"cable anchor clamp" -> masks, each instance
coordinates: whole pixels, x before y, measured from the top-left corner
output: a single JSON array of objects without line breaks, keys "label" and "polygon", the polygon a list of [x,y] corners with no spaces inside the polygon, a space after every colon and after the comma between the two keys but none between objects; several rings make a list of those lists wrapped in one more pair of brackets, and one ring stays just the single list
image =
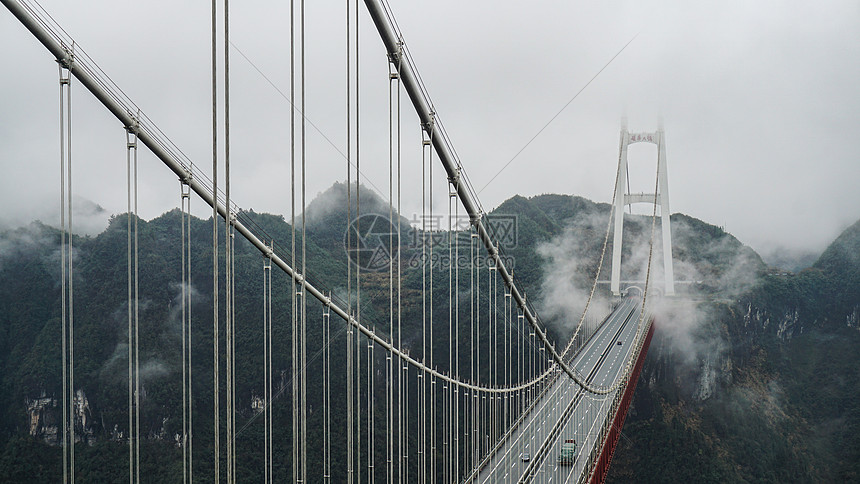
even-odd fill
[{"label": "cable anchor clamp", "polygon": [[429,120],[426,122],[422,122],[421,126],[425,133],[428,139],[424,139],[424,145],[429,145],[433,137],[436,122],[435,121],[436,113],[432,109],[429,113]]},{"label": "cable anchor clamp", "polygon": [[[470,215],[470,223],[477,229],[481,220],[483,219],[484,215],[483,211],[481,210],[477,210],[474,215]],[[472,234],[477,238],[478,234]]]},{"label": "cable anchor clamp", "polygon": [[459,185],[461,177],[461,167],[456,167],[453,175],[448,178],[449,182],[455,189],[453,192],[449,192],[451,196],[456,196],[457,192],[456,189]]},{"label": "cable anchor clamp", "polygon": [[65,54],[62,58],[56,59],[61,68],[69,72],[65,73],[67,74],[65,78],[62,77],[62,71],[60,82],[62,84],[67,84],[70,82],[70,78],[69,74],[73,69],[75,65],[74,58],[75,58],[74,49],[74,42],[71,48],[70,48],[63,42],[61,46]]},{"label": "cable anchor clamp", "polygon": [[137,148],[137,142],[138,134],[140,130],[140,120],[139,111],[136,113],[126,110],[127,113],[131,121],[131,122],[124,127],[126,131],[128,140],[129,140],[127,148]]}]

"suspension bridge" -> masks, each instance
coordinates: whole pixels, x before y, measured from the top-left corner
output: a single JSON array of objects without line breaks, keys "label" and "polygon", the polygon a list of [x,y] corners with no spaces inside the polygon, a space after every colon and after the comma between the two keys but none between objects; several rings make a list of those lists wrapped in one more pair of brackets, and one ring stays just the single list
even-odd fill
[{"label": "suspension bridge", "polygon": [[[61,192],[62,420],[59,441],[63,455],[63,482],[75,482],[80,438],[77,419],[81,382],[75,380],[75,306],[88,304],[75,295],[77,259],[73,245],[72,95],[79,84],[119,121],[126,150],[128,207],[127,230],[127,420],[123,420],[129,483],[148,480],[141,472],[142,439],[141,408],[147,404],[141,390],[141,271],[138,226],[138,149],[146,148],[179,179],[181,261],[176,275],[181,287],[181,410],[182,427],[175,440],[182,458],[181,482],[237,482],[242,459],[253,453],[263,481],[333,482],[603,482],[653,333],[649,304],[652,254],[639,291],[624,295],[619,282],[623,207],[634,202],[652,203],[651,247],[660,205],[665,252],[671,254],[663,133],[622,133],[614,199],[593,284],[582,314],[568,316],[577,323],[567,344],[554,341],[510,265],[503,230],[484,209],[423,82],[390,7],[382,0],[345,3],[346,43],[343,173],[346,177],[345,277],[338,279],[308,263],[306,173],[314,155],[306,151],[306,132],[312,128],[305,114],[305,3],[292,3],[289,33],[291,75],[289,153],[290,232],[285,239],[269,234],[251,212],[241,209],[231,188],[230,143],[229,5],[212,6],[212,171],[187,157],[38,3],[32,0],[0,0],[58,63]],[[362,212],[360,122],[362,74],[359,64],[359,15],[369,15],[388,63],[388,181],[387,214]],[[240,237],[262,254],[262,320],[250,326],[236,308],[236,250]],[[654,194],[624,195],[627,144],[642,141],[659,144],[657,180]],[[610,314],[589,314],[615,219],[612,292],[617,294]],[[192,251],[192,199],[211,207],[211,246],[207,256]],[[422,131],[419,146],[403,147],[401,93],[408,99]],[[200,388],[198,344],[201,320],[211,325],[211,347],[206,355],[211,388]],[[261,343],[253,355],[237,353],[237,341],[253,325]],[[237,378],[237,369],[248,357],[262,361],[254,384]],[[191,287],[212,284],[211,307],[203,317]],[[251,424],[261,428],[262,444],[249,451],[238,437]],[[401,223],[405,195],[422,208],[416,224]],[[191,278],[202,257],[211,257],[211,280]],[[420,176],[402,177],[415,169],[403,164],[420,158]],[[671,257],[666,257],[666,288],[672,293]],[[251,401],[236,389],[250,386],[260,393]],[[288,293],[286,309],[273,302],[278,292]],[[288,420],[274,410],[289,398]],[[199,392],[210,393],[211,409],[198,401]],[[447,211],[439,214],[439,191]],[[212,434],[211,443],[193,437]]]}]

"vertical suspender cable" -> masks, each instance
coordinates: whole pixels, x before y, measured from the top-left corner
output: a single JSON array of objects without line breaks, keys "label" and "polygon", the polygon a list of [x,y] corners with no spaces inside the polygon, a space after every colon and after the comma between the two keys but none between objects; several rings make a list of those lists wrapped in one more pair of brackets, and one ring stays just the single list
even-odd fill
[{"label": "vertical suspender cable", "polygon": [[[358,0],[355,0],[355,14],[354,19],[355,27],[353,32],[355,47],[355,155],[356,177],[355,181],[356,213],[355,224],[357,233],[360,238],[360,226],[361,209],[360,198],[360,83],[359,12]],[[356,436],[357,453],[356,458],[356,463],[359,467],[361,463],[361,382],[360,371],[361,353],[360,334],[355,339],[356,346],[355,350],[356,362],[355,374],[356,380],[356,413],[357,417]],[[360,277],[361,265],[357,263],[355,272],[356,278],[356,319],[361,321],[361,294]],[[356,474],[356,482],[360,484],[361,480],[361,471]]]},{"label": "vertical suspender cable", "polygon": [[[271,256],[267,257],[269,268],[267,276],[267,287],[268,291],[266,297],[268,305],[267,324],[266,330],[268,338],[266,351],[268,355],[267,368],[267,379],[265,383],[267,387],[268,395],[266,402],[266,407],[268,410],[268,420],[267,424],[268,437],[267,458],[269,465],[269,477],[268,484],[274,483],[274,460],[273,456],[274,438],[274,414],[272,404],[274,398],[273,387],[273,380],[274,376],[273,371],[273,316],[272,293],[272,263]],[[274,241],[270,241],[270,246],[273,251]]]},{"label": "vertical suspender cable", "polygon": [[[298,375],[299,371],[298,354],[298,303],[296,295],[296,280],[292,277],[291,284],[291,299],[292,303],[291,320],[291,363],[292,411],[292,482],[296,483],[300,480],[299,459],[299,413]],[[295,208],[296,200],[295,161],[296,157],[295,120],[295,97],[296,88],[295,45],[296,41],[295,0],[291,0],[290,5],[290,89],[291,109],[290,138],[291,148],[290,152],[291,208],[291,217],[290,221],[291,233],[291,266],[296,268],[296,212]]]},{"label": "vertical suspender cable", "polygon": [[272,408],[273,395],[272,390],[272,287],[272,261],[270,256],[266,256],[263,267],[263,306],[264,326],[263,330],[264,336],[263,345],[264,365],[264,380],[263,384],[264,400],[263,404],[264,420],[264,481],[268,484],[273,482],[274,463],[272,459],[273,431],[272,421],[273,417]]},{"label": "vertical suspender cable", "polygon": [[[268,282],[269,293],[268,296],[269,309],[268,320],[269,324],[268,329],[269,336],[268,345],[268,354],[269,356],[268,369],[269,378],[268,383],[268,390],[270,401],[274,400],[273,383],[274,374],[273,371],[273,339],[274,335],[273,328],[273,309],[272,298],[273,286],[272,281],[271,258],[270,259],[270,268]],[[269,407],[270,409],[268,427],[269,441],[268,458],[270,467],[270,471],[269,475],[270,483],[274,482],[274,423],[274,413],[270,402]],[[271,245],[274,246],[274,241]]]},{"label": "vertical suspender cable", "polygon": [[75,426],[77,419],[75,400],[76,394],[74,379],[75,362],[74,357],[74,293],[73,250],[73,222],[72,191],[72,101],[71,75],[69,78],[67,97],[67,111],[68,115],[67,130],[67,175],[66,179],[68,191],[66,191],[68,216],[68,253],[67,258],[68,268],[67,272],[68,280],[68,322],[69,328],[68,333],[69,355],[69,386],[71,410],[71,419],[69,432],[70,436],[70,455],[69,459],[70,467],[70,483],[74,484],[75,480]]},{"label": "vertical suspender cable", "polygon": [[373,484],[375,481],[375,454],[374,431],[375,419],[374,415],[375,401],[374,395],[373,372],[374,364],[373,360],[374,346],[372,339],[367,339],[367,407],[366,411],[367,427],[367,461],[368,473],[367,480],[368,484]]},{"label": "vertical suspender cable", "polygon": [[[454,377],[459,380],[460,376],[460,355],[459,296],[460,277],[459,236],[459,204],[458,200],[454,199],[455,218],[454,249],[454,258],[450,263],[455,265],[454,298],[454,315],[455,321],[454,338],[455,358]],[[455,469],[454,480],[459,481],[460,467],[460,458],[462,454],[460,447],[460,417],[461,397],[460,392],[463,391],[458,385],[453,387],[455,392],[454,401],[454,409],[455,413],[454,424],[454,432],[456,445],[454,447]],[[460,182],[459,177],[455,181],[455,194]],[[463,407],[465,417],[465,406]]]},{"label": "vertical suspender cable", "polygon": [[[509,305],[509,295],[506,288],[503,297],[503,329],[502,333],[503,345],[503,366],[502,373],[503,385],[507,386],[509,382],[508,377],[508,354],[509,350],[508,341],[508,325],[509,321],[508,317]],[[504,394],[500,403],[501,409],[501,416],[502,430],[507,427],[508,409],[508,395]]]},{"label": "vertical suspender cable", "polygon": [[[472,269],[474,273],[474,295],[473,302],[474,312],[473,324],[475,328],[475,383],[480,386],[481,378],[480,367],[481,369],[480,346],[480,271],[478,249],[476,245],[476,241],[478,236],[473,225],[470,224],[471,244],[474,249],[472,260]],[[475,399],[476,412],[474,434],[475,434],[476,448],[475,460],[473,466],[477,466],[477,458],[480,453],[482,438],[482,425],[485,421],[483,419],[483,409],[482,400],[483,396],[480,392],[476,392],[474,399]]]},{"label": "vertical suspender cable", "polygon": [[66,192],[67,226],[68,232],[67,255],[65,259],[67,264],[67,274],[68,332],[68,380],[69,402],[70,406],[69,413],[70,420],[69,425],[69,482],[74,484],[75,478],[75,426],[77,419],[75,400],[76,394],[74,380],[74,289],[73,256],[72,183],[72,102],[71,73],[70,66],[66,76],[66,110],[67,118],[65,143],[66,141]]},{"label": "vertical suspender cable", "polygon": [[[401,277],[402,257],[401,221],[402,217],[401,204],[401,125],[400,82],[398,73],[396,102],[397,116],[397,253],[398,257],[397,264],[397,326],[398,348],[402,348],[401,307]],[[408,442],[403,433],[408,434],[408,391],[408,372],[400,369],[403,367],[407,368],[401,356],[399,361],[398,370],[399,376],[398,381],[402,386],[399,396],[398,412],[399,466],[399,482],[407,481],[404,476],[408,476],[408,470],[404,460],[408,454],[405,446]],[[398,63],[402,61],[398,58]]]},{"label": "vertical suspender cable", "polygon": [[[453,212],[450,181],[449,180],[448,215],[448,244],[448,339],[448,371],[453,377],[456,373],[453,363],[453,314],[454,306],[453,299],[454,295],[453,276]],[[445,395],[445,404],[444,408],[446,417],[445,436],[445,445],[446,449],[445,456],[445,478],[446,482],[451,482],[453,474],[452,470],[453,466],[453,435],[452,431],[453,425],[453,407],[452,403],[453,393],[453,388],[448,386],[447,381],[444,386],[446,390]]]},{"label": "vertical suspender cable", "polygon": [[[213,260],[213,365],[213,400],[214,460],[214,483],[220,483],[220,422],[219,387],[219,362],[218,283],[218,218],[217,203],[213,203],[212,228]],[[218,174],[217,151],[217,57],[216,35],[217,22],[216,11],[216,0],[212,0],[211,7],[211,72],[212,118],[212,184],[213,200],[217,201],[218,196],[217,183]]]},{"label": "vertical suspender cable", "polygon": [[[64,99],[66,86],[68,85],[70,77],[67,70],[59,64],[59,134],[60,156],[60,207],[61,235],[60,239],[61,257],[61,339],[62,407],[62,434],[63,466],[63,483],[67,484],[69,480],[68,463],[69,446],[68,439],[68,404],[67,329],[67,308],[66,259],[67,255],[66,242],[66,204],[65,193],[66,189],[65,172],[65,111],[65,104]],[[129,399],[129,415],[131,415],[131,399]],[[129,356],[129,365],[132,360]]]},{"label": "vertical suspender cable", "polygon": [[[487,313],[488,333],[487,338],[488,368],[489,372],[488,377],[488,385],[494,388],[497,387],[495,367],[495,350],[496,346],[495,335],[495,326],[493,323],[493,304],[496,286],[493,276],[493,272],[494,266],[488,266],[487,279]],[[487,428],[487,438],[485,451],[489,450],[494,442],[495,420],[495,394],[490,394],[487,399],[488,403],[487,408],[488,419]]]},{"label": "vertical suspender cable", "polygon": [[331,411],[331,403],[330,392],[331,384],[330,373],[331,369],[330,352],[330,342],[331,338],[330,325],[330,305],[326,304],[323,309],[323,348],[324,352],[323,361],[324,366],[323,375],[324,382],[323,387],[323,399],[324,403],[323,410],[324,441],[323,448],[323,478],[324,482],[331,482],[331,423],[330,419]]},{"label": "vertical suspender cable", "polygon": [[[449,372],[452,377],[458,374],[457,357],[459,350],[455,344],[457,336],[455,324],[456,314],[457,285],[454,276],[454,266],[457,262],[453,247],[456,242],[456,223],[452,207],[449,211],[449,226],[449,276],[449,292],[451,290],[449,332]],[[449,451],[448,456],[449,461],[448,481],[457,480],[458,471],[457,467],[458,441],[457,429],[458,391],[457,386],[446,382],[448,390],[446,404],[448,408],[448,429]],[[457,202],[451,196],[453,185],[449,179],[449,204]]]},{"label": "vertical suspender cable", "polygon": [[236,332],[235,327],[236,323],[236,310],[235,297],[236,291],[235,287],[236,283],[236,279],[235,236],[235,225],[231,221],[230,228],[230,235],[229,239],[231,254],[231,276],[230,280],[231,290],[231,303],[230,307],[231,315],[231,326],[232,330],[231,341],[231,351],[233,359],[232,372],[232,400],[231,404],[232,412],[232,419],[231,423],[233,436],[232,443],[233,465],[233,483],[237,482],[237,464],[236,439],[237,435],[236,428],[236,347]]},{"label": "vertical suspender cable", "polygon": [[[372,339],[368,339],[366,348],[367,352],[367,403],[366,414],[367,436],[367,480],[368,484],[374,484],[375,480],[375,465],[374,424],[375,424],[374,411],[375,403],[374,396],[373,373],[374,369],[373,352],[374,345]],[[358,106],[361,97],[357,95],[356,99],[357,103],[357,130],[360,120]],[[358,87],[358,81],[360,72],[358,68],[356,71],[356,82]],[[371,329],[375,331],[375,324]],[[356,9],[358,12],[358,6],[356,3]],[[357,63],[359,58],[357,53]],[[358,33],[358,28],[355,32]]]},{"label": "vertical suspender cable", "polygon": [[[374,429],[375,421],[374,412],[375,404],[373,378],[373,370],[374,366],[373,355],[373,351],[374,347],[372,339],[368,339],[367,344],[367,417],[367,449],[368,471],[368,484],[374,484],[375,480],[375,458]],[[371,328],[375,331],[375,325]]]},{"label": "vertical suspender cable", "polygon": [[188,375],[188,435],[187,439],[188,455],[188,480],[189,484],[193,483],[193,410],[192,359],[192,283],[192,261],[191,256],[192,252],[191,231],[191,207],[190,188],[186,185],[188,190],[187,209],[187,241],[188,245],[186,261],[187,265],[187,285],[188,289],[187,296],[187,345],[188,351],[187,355]]},{"label": "vertical suspender cable", "polygon": [[[422,228],[421,232],[422,268],[422,364],[428,365],[427,342],[427,273],[427,246],[426,182],[427,163],[425,153],[426,140],[422,140],[422,213],[421,222]],[[420,416],[418,457],[419,461],[419,483],[425,482],[427,445],[426,424],[427,419],[426,410],[426,382],[422,372],[418,370],[418,377],[421,378],[419,398]]]},{"label": "vertical suspender cable", "polygon": [[137,150],[135,146],[134,152],[133,167],[133,206],[134,210],[133,217],[134,245],[134,351],[135,367],[134,371],[135,391],[135,482],[140,483],[140,408],[141,402],[139,340],[139,248],[138,237],[139,233],[138,228],[138,192],[137,194],[138,179]]},{"label": "vertical suspender cable", "polygon": [[[488,325],[489,330],[488,335],[489,381],[489,385],[495,388],[497,385],[495,362],[496,334],[493,316],[494,318],[493,304],[495,292],[495,280],[493,277],[494,266],[488,266],[488,278],[487,282],[488,290],[488,305],[487,309]],[[489,437],[488,448],[491,448],[491,443],[495,441],[495,395],[490,395],[489,420]]]},{"label": "vertical suspender cable", "polygon": [[[507,347],[507,306],[506,302],[507,294],[507,288],[503,283],[499,290],[498,273],[498,269],[496,272],[496,289],[497,287],[496,300],[494,306],[496,316],[497,334],[503,340],[499,344],[502,349],[502,355],[498,357],[497,362],[498,373],[497,376],[500,381],[500,386],[507,386],[507,374],[506,370],[508,345]],[[505,426],[506,416],[506,412],[507,394],[500,394],[497,398],[497,404],[498,408],[497,417],[497,441],[503,435]],[[503,300],[502,312],[500,317],[497,304],[499,295],[501,295]]]},{"label": "vertical suspender cable", "polygon": [[[387,445],[386,452],[386,471],[388,484],[393,484],[393,438],[394,434],[393,421],[394,380],[392,352],[386,351],[387,374],[386,395],[386,441]],[[389,61],[388,96],[389,106],[389,125],[388,129],[389,141],[389,192],[388,196],[389,202],[389,225],[393,219],[393,151],[394,147],[393,132],[394,117],[393,110],[393,100],[394,78],[391,74]],[[389,230],[388,244],[389,252],[388,282],[389,298],[389,329],[393,343],[395,334],[394,323],[394,293],[393,282],[395,255],[393,243],[395,235]]]},{"label": "vertical suspender cable", "polygon": [[[306,257],[306,123],[305,69],[305,1],[301,0],[301,49],[300,53],[301,59],[301,175],[302,230],[301,251],[302,268],[301,275],[307,274]],[[301,285],[300,351],[300,375],[301,379],[300,386],[301,400],[300,404],[301,436],[300,454],[301,464],[301,482],[307,482],[307,433],[306,368],[307,364],[306,357],[306,297],[304,285]]]},{"label": "vertical suspender cable", "polygon": [[[351,1],[346,0],[346,107],[347,181],[346,185],[347,195],[347,252],[352,251],[352,230],[351,226],[352,220],[351,186],[352,128],[351,105],[351,49],[352,45],[351,28]],[[353,330],[352,325],[348,325],[347,332],[346,366],[347,406],[347,483],[352,484],[354,481],[354,442],[353,437],[354,431],[353,416]],[[348,260],[347,269],[347,312],[352,316],[352,265]]]},{"label": "vertical suspender cable", "polygon": [[[505,345],[504,368],[505,386],[511,385],[511,360],[510,355],[512,351],[512,320],[511,315],[513,302],[510,294],[505,287],[504,301],[505,305],[504,325],[505,335]],[[504,412],[505,416],[504,429],[506,429],[510,423],[511,415],[511,407],[510,409],[512,394],[504,394]]]},{"label": "vertical suspender cable", "polygon": [[230,406],[231,410],[230,417],[231,437],[230,441],[231,445],[232,465],[232,482],[236,483],[236,461],[237,459],[236,448],[236,353],[235,320],[236,322],[235,309],[235,235],[232,218],[228,226],[229,230],[229,236],[227,240],[231,254],[230,261],[230,276],[228,283],[231,289],[231,302],[227,309],[231,314],[230,319],[231,339],[230,350],[232,363],[231,364]]},{"label": "vertical suspender cable", "polygon": [[[434,242],[433,233],[435,229],[434,223],[433,206],[433,155],[432,140],[434,132],[432,125],[428,142],[428,191],[429,199],[428,203],[430,222],[430,232],[429,247],[430,251],[429,272],[429,368],[435,368],[433,360],[434,356],[434,344],[433,329],[434,323],[433,310],[434,306],[433,301],[433,264]],[[436,470],[436,406],[435,377],[430,375],[430,393],[429,397],[430,405],[430,441],[431,451],[429,456],[430,470],[430,475],[434,480],[437,475]]]},{"label": "vertical suspender cable", "polygon": [[186,294],[187,290],[186,283],[186,254],[185,250],[186,244],[185,232],[186,214],[186,199],[185,184],[180,180],[180,193],[181,213],[180,224],[181,254],[180,260],[181,268],[181,282],[180,286],[181,294],[181,348],[182,368],[181,372],[182,380],[182,428],[180,444],[182,448],[183,466],[183,484],[186,484],[188,480],[187,473],[188,475],[187,460],[188,456],[187,447],[187,419],[188,415],[187,396],[188,392],[187,383],[187,375],[186,360],[187,356],[186,343]]},{"label": "vertical suspender cable", "polygon": [[[375,446],[374,435],[375,417],[374,412],[375,404],[374,381],[373,377],[374,365],[374,345],[372,339],[368,339],[367,344],[367,436],[368,484],[375,484]],[[375,323],[371,329],[375,331]]]},{"label": "vertical suspender cable", "polygon": [[[448,199],[449,205],[449,242],[448,258],[449,280],[449,328],[448,343],[449,365],[449,371],[452,376],[458,375],[458,371],[456,355],[459,351],[455,343],[457,335],[454,323],[456,316],[456,303],[458,287],[454,278],[455,265],[457,261],[453,247],[456,242],[456,220],[453,213],[454,207],[457,203],[456,196],[453,183],[449,180],[449,195]],[[457,395],[457,386],[447,384],[448,392],[447,398],[448,424],[447,432],[449,445],[448,460],[448,482],[456,480],[457,472],[456,457],[459,451],[456,444],[458,440],[455,428],[456,418],[455,414],[458,406]]]},{"label": "vertical suspender cable", "polygon": [[[389,61],[389,225],[393,223],[394,215],[394,160],[397,156],[397,184],[399,197],[400,168],[399,149],[400,112],[399,97],[400,89],[398,69],[391,71],[392,65]],[[395,387],[399,388],[397,404],[397,423],[398,455],[402,455],[400,451],[402,444],[402,414],[400,410],[402,403],[402,387],[403,381],[400,369],[402,362],[398,357],[397,368],[397,378],[395,379],[393,354],[389,350],[387,354],[389,370],[388,375],[388,430],[387,441],[388,445],[387,466],[388,484],[394,484],[394,471],[395,433],[394,426],[395,416],[394,403]],[[399,277],[400,271],[400,246],[399,231],[400,217],[398,200],[397,222],[398,232],[395,246],[395,233],[389,229],[389,326],[392,336],[392,343],[396,334],[397,347],[401,349],[401,339],[399,315],[395,316],[394,293],[394,265],[397,264]],[[401,482],[403,479],[401,462],[398,466]],[[395,331],[395,318],[397,318],[397,326]]]},{"label": "vertical suspender cable", "polygon": [[[477,375],[476,368],[478,363],[478,359],[476,351],[475,302],[476,289],[475,270],[475,235],[473,227],[470,225],[469,231],[470,235],[470,291],[469,289],[470,300],[470,383],[477,384]],[[476,450],[477,420],[476,416],[477,404],[477,393],[473,390],[469,390],[471,418],[470,427],[471,435],[469,456],[470,468],[474,469],[476,465]]]},{"label": "vertical suspender cable", "polygon": [[134,309],[133,286],[133,261],[132,198],[132,170],[131,145],[128,132],[127,133],[127,230],[127,297],[128,331],[127,337],[128,347],[128,426],[129,460],[128,464],[130,484],[135,483],[135,465],[134,457],[135,453],[134,426],[134,369],[133,365],[134,357]]},{"label": "vertical suspender cable", "polygon": [[404,361],[401,370],[401,374],[403,377],[403,405],[401,408],[403,425],[402,423],[402,429],[405,437],[402,437],[401,464],[400,482],[409,482],[409,443],[408,436],[410,435],[409,426],[409,385],[408,364]]},{"label": "vertical suspender cable", "polygon": [[[525,356],[525,343],[527,336],[526,329],[523,325],[523,318],[519,309],[517,309],[517,326],[520,336],[517,340],[518,352],[517,366],[518,368],[518,383],[524,382],[528,376],[525,372],[524,360]],[[518,395],[518,400],[517,413],[520,414],[525,411],[525,395],[523,390]]]},{"label": "vertical suspender cable", "polygon": [[[456,220],[454,213],[457,202],[454,184],[449,179],[448,218],[448,231],[449,321],[448,347],[449,363],[449,373],[457,379],[459,374],[458,363],[458,358],[455,358],[455,353],[460,353],[456,343],[457,333],[454,327],[454,321],[457,316],[457,297],[458,285],[454,277],[455,266],[458,262],[454,248],[457,239],[456,226]],[[457,460],[459,450],[457,444],[459,438],[455,429],[457,420],[456,411],[459,405],[457,398],[458,390],[455,386],[446,384],[448,390],[447,401],[448,425],[447,431],[448,445],[447,464],[448,472],[447,481],[456,480],[458,471]]]},{"label": "vertical suspender cable", "polygon": [[235,358],[234,299],[233,249],[232,229],[233,215],[231,207],[230,152],[230,128],[229,124],[230,106],[229,65],[229,0],[224,0],[223,8],[224,22],[224,142],[225,172],[225,205],[226,209],[225,232],[225,268],[226,272],[225,283],[226,370],[227,386],[226,402],[227,410],[227,482],[231,484],[235,481],[235,390]]},{"label": "vertical suspender cable", "polygon": [[181,260],[182,268],[182,317],[183,399],[183,436],[181,444],[183,448],[183,483],[192,483],[192,414],[191,357],[191,233],[190,188],[187,183],[181,180],[181,228],[182,250]]},{"label": "vertical suspender cable", "polygon": [[[494,363],[496,387],[500,387],[504,385],[504,338],[504,333],[500,329],[498,305],[499,289],[498,264],[493,272],[494,277],[493,306],[492,304],[495,344],[493,345],[494,355]],[[495,397],[495,435],[493,442],[497,442],[501,432],[501,428],[503,417],[503,395],[500,394]],[[502,293],[503,299],[503,303],[502,320],[504,317],[504,293]],[[499,351],[500,347],[502,349],[501,356]],[[498,341],[501,336],[502,342]]]},{"label": "vertical suspender cable", "polygon": [[[492,343],[491,348],[492,363],[491,367],[493,374],[492,379],[492,383],[495,389],[499,387],[499,372],[498,363],[499,359],[498,350],[498,314],[497,310],[498,288],[498,267],[495,263],[490,269],[491,286],[488,313],[491,324],[491,339]],[[493,444],[497,441],[498,427],[498,403],[499,395],[494,394],[491,398],[492,406],[492,436],[491,443]]]},{"label": "vertical suspender cable", "polygon": [[268,364],[269,360],[268,347],[269,334],[268,330],[269,324],[268,318],[269,310],[269,296],[268,277],[270,269],[270,258],[265,256],[263,264],[263,341],[263,405],[262,410],[264,421],[263,425],[264,437],[264,483],[268,484],[270,480],[269,443],[268,423],[269,419],[269,408],[271,400],[268,390],[269,375],[268,370]]},{"label": "vertical suspender cable", "polygon": [[72,129],[71,114],[71,70],[74,53],[70,53],[68,65],[61,64],[59,68],[60,76],[60,126],[61,230],[62,321],[63,411],[63,451],[64,483],[74,483],[75,475],[74,429],[76,420],[74,380],[74,328],[73,305],[73,250],[71,160]]},{"label": "vertical suspender cable", "polygon": [[139,470],[140,452],[140,419],[139,344],[138,337],[139,333],[138,276],[138,231],[137,208],[137,136],[136,127],[129,127],[126,132],[128,200],[127,238],[128,284],[128,308],[129,322],[128,326],[129,358],[129,443],[130,459],[129,463],[130,481],[135,482],[140,482]]},{"label": "vertical suspender cable", "polygon": [[323,363],[324,367],[323,372],[323,428],[324,439],[323,448],[323,482],[331,482],[331,423],[330,418],[331,410],[330,387],[331,383],[330,374],[331,369],[330,352],[330,305],[325,304],[323,308]]}]

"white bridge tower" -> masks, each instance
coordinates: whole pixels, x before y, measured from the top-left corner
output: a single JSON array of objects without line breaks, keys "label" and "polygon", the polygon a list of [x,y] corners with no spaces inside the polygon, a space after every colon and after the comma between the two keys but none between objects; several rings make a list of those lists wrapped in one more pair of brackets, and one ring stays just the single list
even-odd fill
[{"label": "white bridge tower", "polygon": [[[656,132],[629,133],[626,120],[622,120],[620,139],[619,169],[614,206],[614,230],[612,268],[610,286],[613,295],[620,295],[621,256],[624,212],[625,206],[637,203],[659,204],[662,232],[665,285],[664,295],[674,295],[674,284],[671,235],[665,136],[661,121]],[[629,145],[641,142],[654,143],[657,147],[658,158],[657,163],[658,177],[657,184],[657,194],[649,193],[628,194],[624,192],[627,184],[628,163],[627,154]]]}]

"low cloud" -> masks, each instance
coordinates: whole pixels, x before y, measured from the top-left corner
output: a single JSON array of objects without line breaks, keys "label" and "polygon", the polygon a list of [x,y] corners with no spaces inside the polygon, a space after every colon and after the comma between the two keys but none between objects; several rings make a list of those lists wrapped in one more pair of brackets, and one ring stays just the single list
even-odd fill
[{"label": "low cloud", "polygon": [[[80,196],[74,195],[72,199],[72,232],[77,235],[84,235],[95,236],[104,231],[108,224],[110,214],[101,206],[93,201]],[[28,207],[28,210],[8,210],[0,215],[0,230],[24,227],[37,220],[51,227],[60,229],[59,201],[55,204]]]},{"label": "low cloud", "polygon": [[[593,236],[602,232],[607,223],[606,214],[600,213],[579,214],[566,228],[562,235],[537,246],[537,252],[545,261],[541,292],[542,298],[538,305],[547,325],[557,328],[564,337],[573,334],[586,306],[597,267],[599,253],[595,254],[593,250]],[[606,290],[598,287],[590,304],[587,320],[591,322],[604,316],[604,312],[608,311],[608,300],[600,293]],[[605,258],[600,278],[607,279],[610,255]]]},{"label": "low cloud", "polygon": [[35,253],[39,253],[46,249],[56,245],[58,240],[42,225],[35,223],[15,229],[9,229],[0,234],[0,270],[2,270],[6,261],[30,256]]},{"label": "low cloud", "polygon": [[[765,266],[755,252],[718,228],[693,219],[689,221],[682,217],[672,223],[675,283],[676,297],[659,297],[664,287],[664,270],[660,222],[655,223],[652,249],[650,217],[628,216],[625,222],[625,242],[621,276],[622,281],[645,281],[651,256],[649,283],[649,308],[655,316],[659,333],[655,346],[660,355],[681,366],[678,370],[693,375],[697,386],[706,390],[700,396],[707,397],[730,346],[714,302],[730,302],[751,289]],[[541,314],[565,336],[572,334],[585,306],[597,267],[607,220],[605,212],[577,216],[561,236],[538,246],[537,251],[546,260],[542,288]],[[602,318],[609,310],[608,285],[599,284],[589,312],[595,318]],[[605,282],[610,280],[612,247],[609,243],[599,278]]]}]

